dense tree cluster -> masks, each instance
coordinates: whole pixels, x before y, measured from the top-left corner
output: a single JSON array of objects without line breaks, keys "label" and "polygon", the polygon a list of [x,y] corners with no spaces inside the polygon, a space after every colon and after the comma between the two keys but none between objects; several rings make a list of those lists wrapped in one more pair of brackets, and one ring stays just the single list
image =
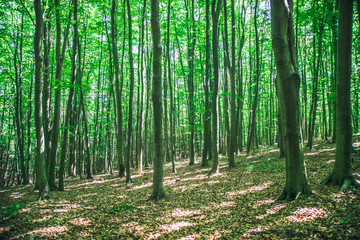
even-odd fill
[{"label": "dense tree cluster", "polygon": [[351,134],[359,132],[360,104],[360,2],[331,0],[299,1],[230,0],[183,0],[169,1],[128,0],[120,1],[74,0],[70,1],[52,0],[45,1],[11,0],[0,3],[0,18],[0,187],[32,183],[40,190],[40,199],[50,197],[50,190],[64,190],[64,177],[91,178],[94,174],[117,171],[120,177],[126,176],[126,183],[131,184],[131,169],[137,169],[140,175],[145,167],[154,166],[154,188],[152,198],[159,199],[165,195],[162,184],[164,162],[172,163],[172,171],[176,172],[175,160],[188,158],[190,166],[200,160],[202,166],[211,166],[211,174],[218,171],[218,153],[229,157],[229,169],[236,166],[235,156],[244,151],[250,156],[258,147],[278,144],[287,160],[286,186],[280,198],[295,199],[299,193],[310,194],[311,190],[307,184],[302,147],[314,148],[314,139],[320,138],[337,143],[337,165],[326,181],[346,186],[357,183],[351,178]]}]

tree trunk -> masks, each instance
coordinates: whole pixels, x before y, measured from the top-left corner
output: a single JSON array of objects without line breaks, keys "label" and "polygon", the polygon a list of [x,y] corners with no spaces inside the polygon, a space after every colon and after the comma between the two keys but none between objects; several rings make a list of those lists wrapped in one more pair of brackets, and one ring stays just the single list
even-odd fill
[{"label": "tree trunk", "polygon": [[41,0],[34,0],[34,8],[35,10],[36,22],[34,40],[35,66],[35,96],[34,100],[35,104],[34,113],[37,145],[36,146],[36,156],[37,180],[39,188],[39,200],[46,199],[51,197],[50,191],[46,175],[45,162],[45,153],[44,136],[42,120],[41,97],[41,93],[42,66],[41,41],[42,34],[43,22],[43,12],[41,2]]},{"label": "tree trunk", "polygon": [[158,200],[164,197],[165,193],[163,187],[163,158],[162,131],[162,105],[161,100],[162,96],[162,88],[161,77],[162,67],[161,62],[162,58],[161,37],[160,28],[159,5],[159,0],[151,0],[151,28],[153,44],[153,63],[152,94],[152,98],[154,115],[153,120],[154,126],[154,162],[153,185],[153,189],[151,199]]},{"label": "tree trunk", "polygon": [[255,36],[256,54],[256,78],[255,93],[254,100],[251,113],[251,121],[248,139],[247,144],[247,156],[249,156],[250,155],[251,147],[255,139],[256,116],[256,112],[258,103],[258,94],[260,75],[260,71],[259,50],[260,47],[259,44],[259,39],[257,25],[257,18],[258,4],[258,0],[256,0],[255,6],[254,21]]},{"label": "tree trunk", "polygon": [[219,34],[218,22],[220,13],[222,6],[222,0],[214,0],[212,3],[212,12],[213,34],[212,42],[213,52],[213,64],[214,74],[212,94],[212,137],[211,141],[212,155],[212,167],[209,173],[209,175],[213,173],[217,173],[219,171],[218,150],[218,135],[217,137],[218,131],[218,99],[219,77],[219,64],[218,51],[219,41],[218,42]]},{"label": "tree trunk", "polygon": [[279,198],[285,200],[292,200],[297,198],[301,193],[305,196],[310,195],[311,191],[307,181],[305,165],[304,164],[304,156],[302,151],[300,129],[299,93],[300,77],[297,71],[297,63],[295,51],[293,31],[292,10],[293,4],[292,0],[285,1],[281,0],[271,0],[271,18],[272,40],[277,71],[278,80],[277,81],[279,105],[280,107],[280,114],[282,122],[282,128],[284,139],[286,163],[286,181],[284,189]]},{"label": "tree trunk", "polygon": [[129,106],[128,129],[127,145],[126,156],[126,160],[125,164],[126,168],[126,182],[127,184],[131,183],[130,168],[131,146],[132,138],[133,108],[133,103],[134,81],[134,70],[133,63],[132,42],[132,27],[131,10],[130,1],[128,0],[127,1],[128,24],[128,31],[129,37],[128,35],[129,53],[130,77],[130,87]]},{"label": "tree trunk", "polygon": [[337,55],[338,63],[336,89],[336,158],[334,167],[332,172],[323,182],[323,184],[333,183],[333,184],[341,186],[341,190],[344,190],[353,185],[359,189],[360,185],[356,181],[352,174],[352,164],[351,160],[352,144],[351,110],[350,87],[351,89],[351,55],[352,43],[353,1],[351,0],[338,1],[339,15],[338,46]]},{"label": "tree trunk", "polygon": [[[111,19],[111,24],[112,46],[112,53],[114,58],[115,76],[116,95],[117,111],[117,129],[116,133],[117,143],[118,161],[119,169],[119,177],[125,176],[124,175],[125,170],[124,165],[123,157],[122,142],[122,106],[121,102],[122,92],[122,84],[123,86],[122,82],[120,88],[119,73],[119,62],[117,46],[117,31],[115,15],[116,13],[116,0],[112,0]],[[123,48],[124,50],[124,45]]]},{"label": "tree trunk", "polygon": [[205,105],[204,128],[204,144],[202,158],[201,166],[206,167],[209,165],[208,161],[212,158],[211,151],[211,110],[209,97],[210,93],[209,93],[210,71],[210,16],[210,5],[209,0],[206,0],[206,37],[205,70],[205,80],[204,84],[205,100]]},{"label": "tree trunk", "polygon": [[[77,58],[78,50],[77,52],[78,42],[78,24],[77,20],[78,0],[73,1],[74,6],[74,10],[73,14],[74,18],[74,30],[72,54],[72,60],[71,80],[72,86],[69,93],[64,125],[64,130],[61,148],[60,166],[59,173],[59,188],[58,186],[59,191],[64,191],[64,184],[63,180],[64,176],[65,161],[67,150],[68,135],[69,129],[70,115],[72,114],[73,104],[74,90],[74,86],[77,76]],[[51,177],[51,171],[49,175]]]}]

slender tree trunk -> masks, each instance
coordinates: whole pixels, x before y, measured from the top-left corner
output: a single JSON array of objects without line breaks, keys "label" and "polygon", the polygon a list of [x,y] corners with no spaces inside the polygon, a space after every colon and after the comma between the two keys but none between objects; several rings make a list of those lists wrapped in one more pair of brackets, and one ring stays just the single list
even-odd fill
[{"label": "slender tree trunk", "polygon": [[353,185],[359,189],[360,186],[352,175],[352,163],[351,159],[352,145],[351,109],[350,89],[351,87],[351,60],[352,38],[353,6],[353,0],[344,0],[338,2],[339,12],[338,46],[337,55],[338,63],[336,89],[336,124],[336,159],[332,173],[323,181],[323,184],[333,183],[341,186],[341,190],[344,190]]},{"label": "slender tree trunk", "polygon": [[[14,57],[15,79],[16,92],[15,103],[15,122],[16,130],[17,144],[19,152],[22,182],[25,185],[29,183],[25,162],[25,143],[24,132],[23,117],[22,84],[22,65],[23,53],[22,49],[23,41],[23,34],[17,33],[18,37],[16,38],[16,42],[14,52]],[[24,22],[24,17],[22,14],[21,21],[21,27],[20,31],[23,32]],[[20,43],[18,43],[19,39],[20,37]]]},{"label": "slender tree trunk", "polygon": [[211,158],[211,110],[209,97],[210,93],[209,91],[210,73],[210,5],[209,0],[206,0],[206,42],[205,65],[205,79],[204,83],[205,101],[205,105],[204,128],[204,143],[201,166],[206,167],[210,164],[208,162]]},{"label": "slender tree trunk", "polygon": [[[123,157],[122,142],[122,106],[121,102],[122,92],[122,84],[123,86],[122,82],[120,88],[119,73],[119,62],[117,46],[117,31],[115,15],[116,13],[116,0],[112,0],[111,21],[112,48],[112,52],[114,60],[115,74],[116,97],[117,109],[117,129],[116,133],[117,143],[118,161],[119,169],[119,177],[125,176],[124,175],[125,170],[124,165]],[[124,45],[123,48],[124,50]]]},{"label": "slender tree trunk", "polygon": [[51,197],[49,186],[47,181],[45,165],[45,153],[44,136],[42,120],[41,97],[41,93],[42,65],[41,42],[43,23],[43,14],[42,5],[40,0],[34,0],[34,5],[36,21],[34,40],[35,66],[35,96],[34,100],[35,104],[34,115],[35,120],[36,136],[37,145],[36,150],[36,156],[37,180],[39,188],[39,200],[46,199]]},{"label": "slender tree trunk", "polygon": [[219,57],[218,59],[219,33],[218,22],[220,13],[222,6],[222,0],[214,0],[212,3],[212,12],[213,34],[212,42],[213,52],[213,64],[214,74],[212,94],[212,137],[211,141],[212,155],[212,167],[209,174],[216,173],[219,171],[218,150],[218,135],[217,137],[218,131],[218,99],[219,77]]},{"label": "slender tree trunk", "polygon": [[133,63],[132,42],[132,22],[130,0],[127,0],[128,25],[128,34],[129,54],[130,76],[130,88],[129,105],[128,130],[126,157],[126,164],[125,162],[126,170],[126,182],[127,184],[131,183],[130,168],[130,159],[131,155],[130,150],[131,152],[132,133],[133,113],[132,108],[133,110],[133,103],[134,81],[134,70]]},{"label": "slender tree trunk", "polygon": [[[74,87],[71,87],[69,93],[64,125],[65,129],[64,130],[61,148],[62,149],[61,154],[60,162],[59,177],[59,188],[58,186],[59,191],[64,191],[64,184],[63,180],[64,176],[65,161],[67,150],[68,134],[69,130],[68,128],[70,120],[70,115],[72,114],[73,104],[74,91]],[[73,16],[74,20],[74,30],[72,54],[72,63],[71,82],[74,86],[77,76],[77,59],[78,49],[77,51],[78,43],[78,25],[77,18],[78,2],[77,0],[73,0],[74,8]]]},{"label": "slender tree trunk", "polygon": [[154,114],[153,120],[154,126],[154,162],[153,185],[153,189],[151,199],[158,200],[164,197],[165,193],[163,187],[163,157],[162,132],[162,106],[161,99],[162,91],[161,74],[162,68],[161,61],[162,57],[161,38],[160,28],[159,5],[159,0],[151,0],[151,28],[153,44],[153,63],[152,94],[152,98]]},{"label": "slender tree trunk", "polygon": [[260,48],[259,44],[259,40],[257,22],[258,1],[259,0],[256,0],[255,6],[254,21],[255,35],[256,55],[256,79],[255,92],[254,101],[252,106],[251,119],[250,129],[247,144],[247,156],[250,156],[251,146],[255,140],[256,114],[258,102],[258,94],[260,75],[260,62],[259,57],[260,59],[259,52],[259,48]]}]

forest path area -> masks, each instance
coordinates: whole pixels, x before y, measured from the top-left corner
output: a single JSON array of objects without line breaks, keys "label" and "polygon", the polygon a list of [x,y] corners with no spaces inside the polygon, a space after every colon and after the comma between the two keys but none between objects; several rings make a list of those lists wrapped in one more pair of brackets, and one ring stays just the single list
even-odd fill
[{"label": "forest path area", "polygon": [[[209,177],[207,173],[211,168],[200,168],[199,158],[196,165],[189,166],[187,162],[177,162],[177,174],[171,174],[171,164],[166,164],[164,183],[167,196],[158,202],[148,201],[151,192],[152,180],[152,169],[146,169],[142,175],[132,175],[132,185],[125,186],[125,178],[117,178],[117,173],[98,175],[88,181],[72,178],[65,179],[65,192],[52,192],[53,199],[42,201],[35,201],[37,194],[33,192],[33,185],[12,187],[0,190],[0,239],[242,239],[246,238],[265,239],[360,239],[360,191],[339,192],[339,187],[331,186],[320,186],[321,181],[331,172],[335,159],[335,145],[324,141],[319,141],[314,145],[315,150],[311,152],[306,151],[305,155],[309,184],[314,194],[306,198],[299,197],[293,202],[276,201],[284,186],[285,180],[285,159],[278,159],[279,153],[276,148],[265,148],[258,150],[254,156],[248,158],[244,155],[236,157],[237,168],[228,171],[226,158],[221,158],[220,172]],[[360,182],[360,136],[356,135],[353,140],[355,149],[353,169],[355,178]]]}]

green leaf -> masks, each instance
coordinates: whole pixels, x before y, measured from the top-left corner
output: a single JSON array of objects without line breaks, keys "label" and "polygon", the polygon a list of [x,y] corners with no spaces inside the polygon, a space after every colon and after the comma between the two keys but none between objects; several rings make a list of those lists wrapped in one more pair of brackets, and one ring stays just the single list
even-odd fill
[{"label": "green leaf", "polygon": [[138,207],[136,207],[129,205],[122,205],[120,206],[119,206],[111,208],[112,211],[116,211],[127,210],[133,210],[137,208]]}]

